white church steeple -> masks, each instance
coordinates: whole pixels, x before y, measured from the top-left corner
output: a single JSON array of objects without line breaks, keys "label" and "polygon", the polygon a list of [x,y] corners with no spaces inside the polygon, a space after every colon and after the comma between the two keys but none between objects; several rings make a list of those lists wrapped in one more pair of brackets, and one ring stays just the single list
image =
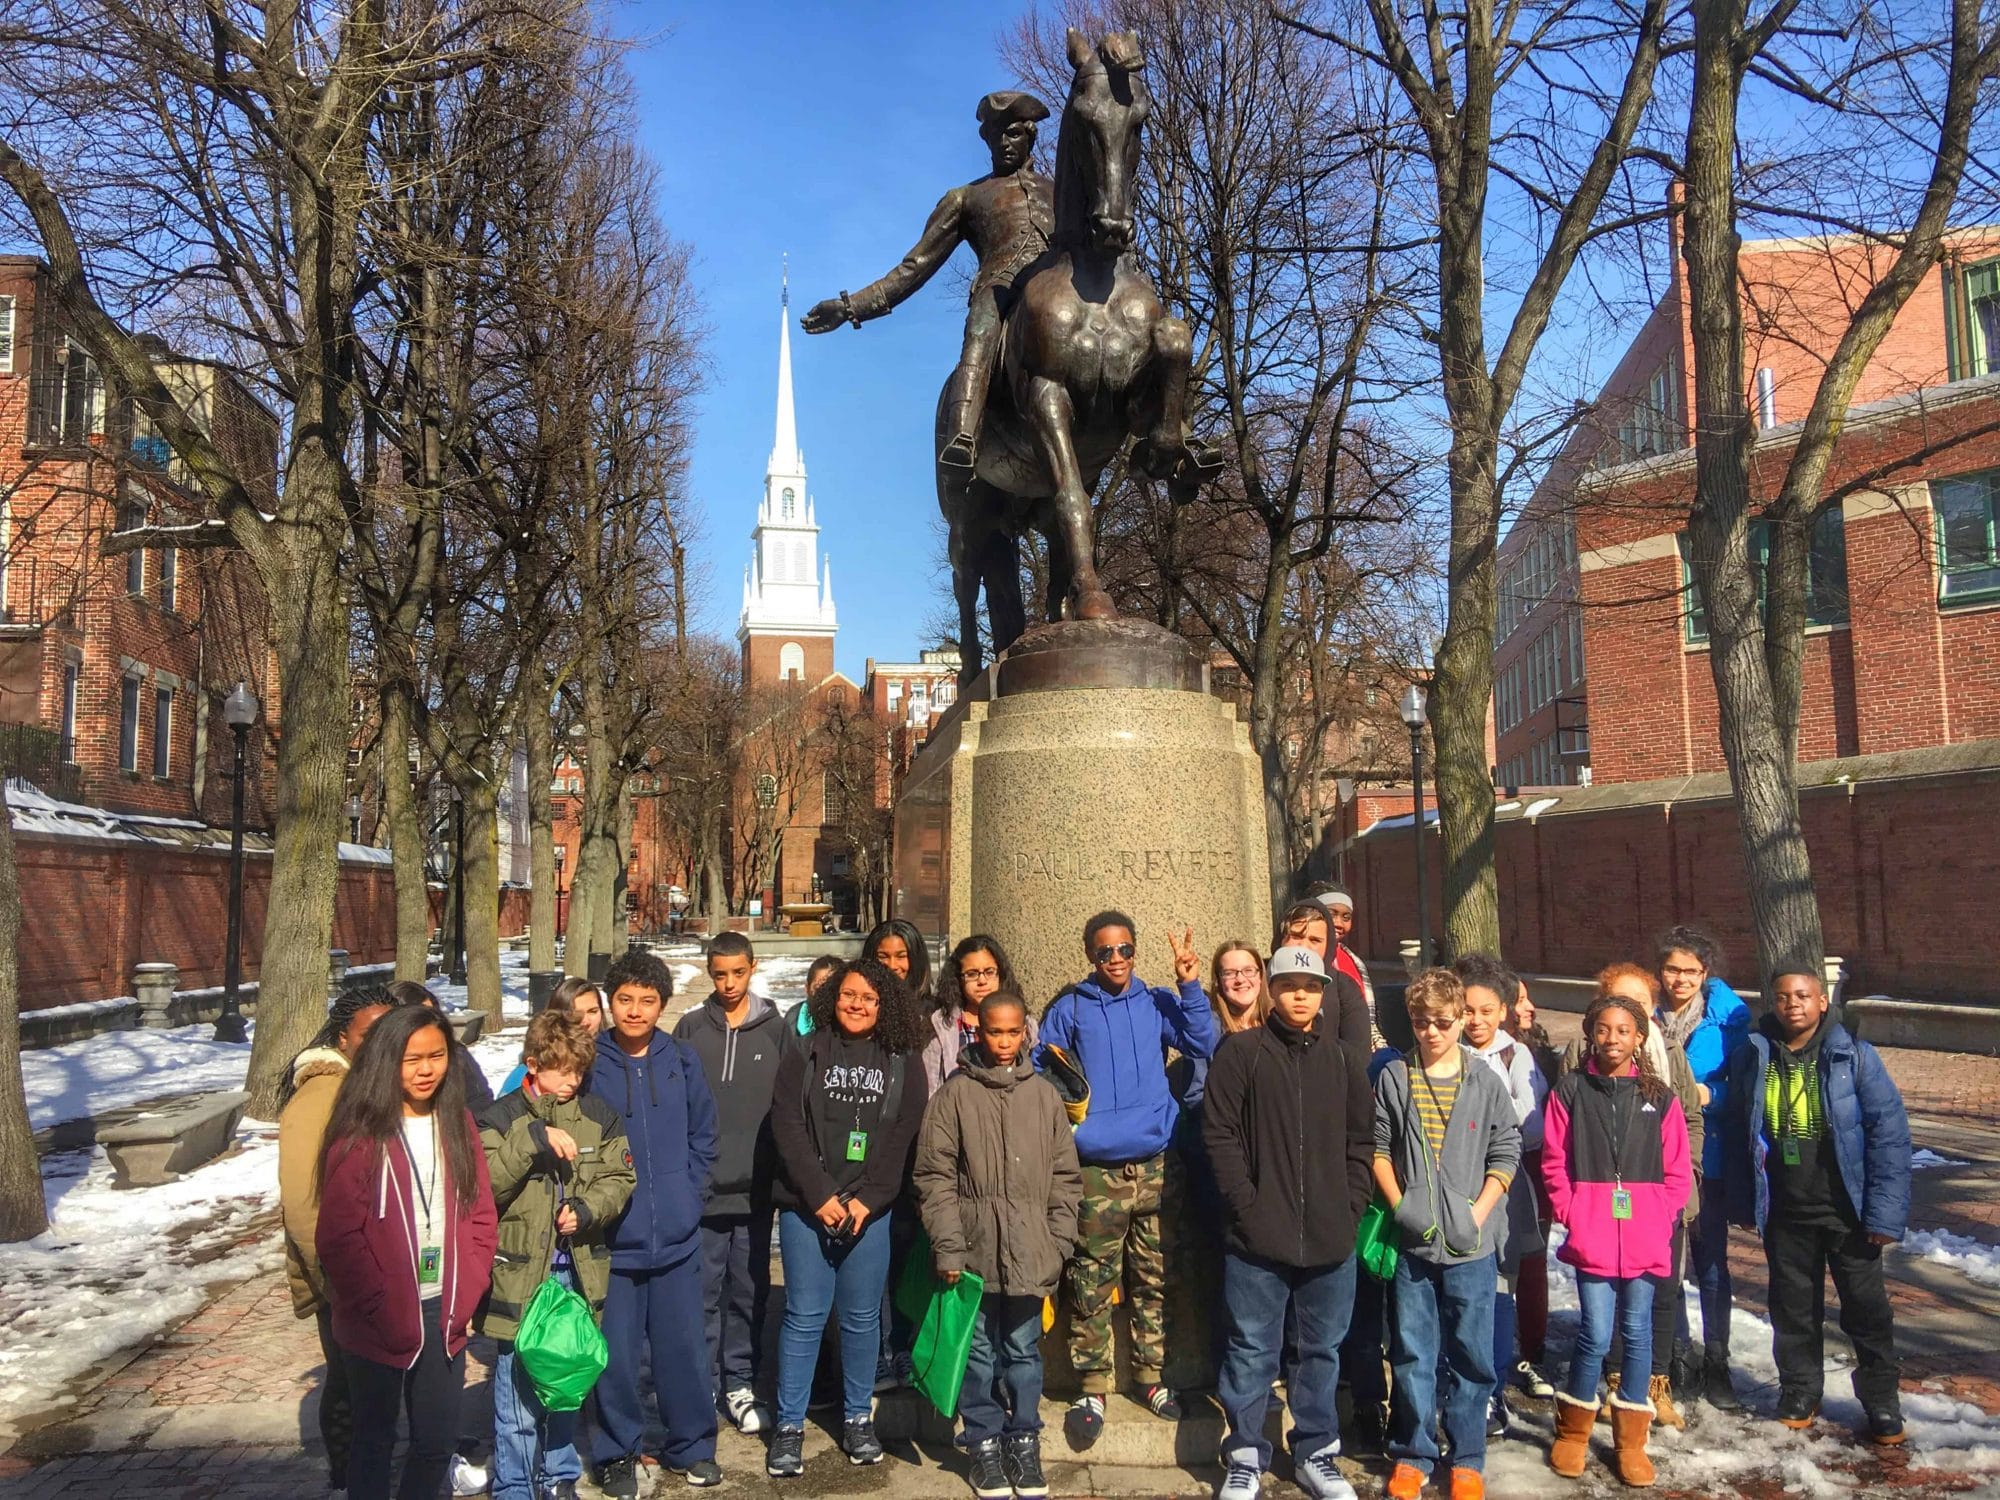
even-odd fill
[{"label": "white church steeple", "polygon": [[756,527],[752,531],[753,555],[746,576],[739,637],[748,652],[751,637],[783,637],[790,645],[781,649],[782,675],[788,675],[796,656],[803,676],[803,643],[810,638],[829,642],[816,656],[824,654],[830,668],[830,642],[837,627],[829,576],[823,580],[817,525],[802,452],[798,445],[789,332],[788,270],[781,291],[779,355],[774,443],[767,464]]}]

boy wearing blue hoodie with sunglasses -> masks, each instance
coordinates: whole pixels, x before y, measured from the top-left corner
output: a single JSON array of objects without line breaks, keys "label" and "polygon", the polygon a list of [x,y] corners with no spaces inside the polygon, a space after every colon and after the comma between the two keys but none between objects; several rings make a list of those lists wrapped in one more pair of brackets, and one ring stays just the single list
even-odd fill
[{"label": "boy wearing blue hoodie with sunglasses", "polygon": [[1136,933],[1131,917],[1111,909],[1088,919],[1082,944],[1093,966],[1091,976],[1059,993],[1041,1020],[1038,1066],[1050,1047],[1061,1048],[1082,1071],[1089,1086],[1090,1111],[1075,1135],[1085,1181],[1076,1244],[1066,1272],[1072,1305],[1069,1354],[1083,1390],[1064,1418],[1071,1447],[1087,1450],[1101,1435],[1114,1364],[1112,1314],[1115,1291],[1124,1282],[1131,1307],[1134,1376],[1142,1403],[1162,1419],[1177,1420],[1181,1410],[1175,1393],[1163,1383],[1165,1270],[1161,1225],[1179,1211],[1181,1165],[1169,1149],[1183,1101],[1176,1100],[1167,1080],[1166,1051],[1173,1048],[1194,1062],[1193,1103],[1216,1042],[1216,1022],[1201,984],[1191,930],[1169,935],[1177,988],[1150,987],[1135,975]]}]

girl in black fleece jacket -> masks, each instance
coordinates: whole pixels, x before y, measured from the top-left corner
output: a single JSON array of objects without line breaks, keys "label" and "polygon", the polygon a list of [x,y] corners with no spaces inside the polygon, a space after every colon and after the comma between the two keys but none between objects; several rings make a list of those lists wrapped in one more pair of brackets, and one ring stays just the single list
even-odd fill
[{"label": "girl in black fleece jacket", "polygon": [[888,1274],[890,1219],[906,1176],[925,1101],[925,1086],[919,1051],[929,1029],[907,987],[888,968],[866,959],[845,963],[808,1001],[816,1030],[787,1052],[778,1069],[771,1119],[779,1160],[773,1191],[787,1296],[780,1343],[778,1425],[767,1462],[768,1473],[787,1478],[802,1472],[803,1425],[821,1338],[829,1312],[839,1310],[845,1414],[844,1449],[854,1464],[875,1464],[884,1455],[869,1418],[880,1340],[880,1308]]}]

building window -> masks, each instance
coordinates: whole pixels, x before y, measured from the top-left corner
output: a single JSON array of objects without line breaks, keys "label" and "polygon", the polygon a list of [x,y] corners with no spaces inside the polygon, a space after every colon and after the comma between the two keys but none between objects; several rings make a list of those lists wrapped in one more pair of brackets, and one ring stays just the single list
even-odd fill
[{"label": "building window", "polygon": [[16,299],[10,295],[0,297],[0,374],[10,374],[14,372],[15,313]]},{"label": "building window", "polygon": [[802,647],[794,642],[787,642],[781,647],[779,659],[780,680],[785,681],[795,680],[804,681],[804,655]]},{"label": "building window", "polygon": [[1572,605],[1568,612],[1567,619],[1569,650],[1570,686],[1582,682],[1585,675],[1583,645],[1583,632],[1580,606]]},{"label": "building window", "polygon": [[128,676],[122,680],[121,689],[119,760],[120,769],[127,772],[136,772],[138,747],[140,710],[142,685],[138,677]]},{"label": "building window", "polygon": [[1947,338],[1951,379],[1958,380],[2000,372],[2000,258],[1964,268],[1955,279],[1957,296],[1952,296],[1952,279],[1947,278]]},{"label": "building window", "polygon": [[1673,363],[1669,360],[1653,372],[1643,393],[1635,397],[1632,408],[1618,434],[1621,458],[1626,461],[1668,452],[1680,446],[1677,418],[1678,405]]},{"label": "building window", "polygon": [[1931,483],[1938,544],[1940,571],[1939,599],[1944,603],[2000,595],[2000,551],[1996,551],[1996,494],[2000,488],[2000,470]]},{"label": "building window", "polygon": [[[1807,571],[1807,622],[1809,626],[1835,626],[1849,623],[1849,612],[1843,514],[1839,506],[1830,506],[1816,520],[1809,548]],[[1686,639],[1695,645],[1708,640],[1705,606],[1693,577],[1687,532],[1679,535],[1682,571]],[[1767,580],[1772,528],[1769,521],[1755,520],[1750,523],[1749,545],[1760,609],[1768,610]]]},{"label": "building window", "polygon": [[78,662],[70,661],[64,667],[61,706],[60,739],[61,759],[66,764],[74,764],[76,760],[76,727],[81,666]]},{"label": "building window", "polygon": [[842,806],[838,783],[829,770],[822,770],[822,822],[827,825],[838,825],[842,819]]},{"label": "building window", "polygon": [[28,443],[40,446],[80,446],[103,430],[104,405],[102,383],[94,360],[74,340],[65,340],[61,351],[46,370],[38,364],[30,379]]},{"label": "building window", "polygon": [[162,608],[172,612],[177,607],[177,549],[169,547],[161,549],[158,556],[160,592],[159,602]]},{"label": "building window", "polygon": [[[135,596],[143,593],[145,570],[144,548],[139,548],[126,554],[126,592]],[[146,520],[146,507],[141,504],[128,504],[118,508],[117,529],[120,533],[136,529],[144,525]]]},{"label": "building window", "polygon": [[155,778],[164,780],[170,776],[174,693],[170,688],[161,687],[155,690],[155,714],[152,773]]},{"label": "building window", "polygon": [[790,520],[794,518],[795,508],[795,491],[788,487],[782,490],[781,499],[781,519]]}]

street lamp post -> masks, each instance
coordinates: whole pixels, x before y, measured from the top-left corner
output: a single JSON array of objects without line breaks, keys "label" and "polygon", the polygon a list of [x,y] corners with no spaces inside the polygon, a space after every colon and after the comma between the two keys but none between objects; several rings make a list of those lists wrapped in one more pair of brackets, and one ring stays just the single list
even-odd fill
[{"label": "street lamp post", "polygon": [[1349,819],[1349,809],[1354,800],[1356,785],[1354,778],[1342,777],[1336,780],[1336,791],[1339,808],[1337,815],[1338,820],[1336,854],[1336,880],[1344,889],[1346,885],[1346,874],[1345,870],[1347,826]]},{"label": "street lamp post", "polygon": [[1412,683],[1398,705],[1399,716],[1410,731],[1414,822],[1414,864],[1420,965],[1428,967],[1431,961],[1431,948],[1424,852],[1426,827],[1423,752],[1423,731],[1426,719],[1426,695],[1422,688]]},{"label": "street lamp post", "polygon": [[567,851],[566,845],[557,844],[553,850],[555,869],[555,931],[558,938],[565,937],[565,924],[563,876]]},{"label": "street lamp post", "polygon": [[361,822],[363,814],[363,803],[358,793],[350,796],[346,804],[346,811],[349,822],[351,842],[359,844],[361,836]]},{"label": "street lamp post", "polygon": [[228,908],[223,1001],[214,1032],[215,1041],[238,1043],[247,1041],[247,1027],[240,1008],[246,757],[248,733],[258,714],[258,704],[241,680],[223,703],[223,716],[234,737],[230,880]]},{"label": "street lamp post", "polygon": [[467,982],[465,943],[465,908],[463,866],[465,839],[462,795],[455,786],[451,791],[454,814],[453,906],[454,912],[450,983],[463,986]]}]

